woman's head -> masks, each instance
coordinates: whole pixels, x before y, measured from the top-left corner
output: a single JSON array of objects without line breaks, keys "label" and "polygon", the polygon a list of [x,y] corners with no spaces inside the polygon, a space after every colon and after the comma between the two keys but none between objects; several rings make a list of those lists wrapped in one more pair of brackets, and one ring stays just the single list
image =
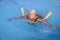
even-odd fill
[{"label": "woman's head", "polygon": [[31,9],[29,12],[29,14],[34,15],[35,14],[35,10]]},{"label": "woman's head", "polygon": [[31,19],[35,18],[35,10],[31,9],[29,12],[29,16]]}]

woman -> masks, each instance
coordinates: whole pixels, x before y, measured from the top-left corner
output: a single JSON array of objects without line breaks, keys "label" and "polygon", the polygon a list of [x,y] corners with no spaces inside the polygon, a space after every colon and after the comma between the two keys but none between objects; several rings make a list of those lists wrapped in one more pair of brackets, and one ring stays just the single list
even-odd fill
[{"label": "woman", "polygon": [[28,15],[27,16],[23,16],[16,18],[9,19],[10,21],[13,20],[20,19],[18,18],[26,19],[31,22],[38,22],[39,23],[40,22],[44,24],[53,29],[57,29],[54,27],[53,27],[50,25],[44,20],[42,20],[44,19],[40,17],[35,14],[35,10],[31,9],[33,10],[30,10]]}]

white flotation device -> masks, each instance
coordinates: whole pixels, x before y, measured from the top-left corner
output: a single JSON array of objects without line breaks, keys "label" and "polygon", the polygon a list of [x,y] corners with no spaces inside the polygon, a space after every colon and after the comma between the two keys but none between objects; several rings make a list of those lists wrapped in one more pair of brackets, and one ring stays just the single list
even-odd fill
[{"label": "white flotation device", "polygon": [[[43,19],[44,20],[48,19],[51,15],[52,13],[53,12],[49,12]],[[22,16],[24,16],[24,8],[23,7],[21,8]],[[27,22],[32,23],[37,23],[39,22],[34,22],[26,19]]]}]

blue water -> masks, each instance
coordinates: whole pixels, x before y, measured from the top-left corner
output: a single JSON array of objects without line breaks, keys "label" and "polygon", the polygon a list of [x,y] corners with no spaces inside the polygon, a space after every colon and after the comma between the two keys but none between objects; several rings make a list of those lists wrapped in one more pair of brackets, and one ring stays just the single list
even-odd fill
[{"label": "blue water", "polygon": [[25,15],[27,15],[30,9],[35,9],[37,14],[38,14],[42,17],[44,18],[48,13],[49,12],[50,12],[51,10],[52,14],[46,21],[47,22],[58,29],[60,29],[60,0],[0,0],[0,40],[60,40],[60,30],[53,30],[49,28],[45,25],[41,23],[39,24],[31,24],[22,19],[10,22],[11,21],[7,21],[7,19],[17,17],[22,16],[20,8],[23,7],[25,11]]}]

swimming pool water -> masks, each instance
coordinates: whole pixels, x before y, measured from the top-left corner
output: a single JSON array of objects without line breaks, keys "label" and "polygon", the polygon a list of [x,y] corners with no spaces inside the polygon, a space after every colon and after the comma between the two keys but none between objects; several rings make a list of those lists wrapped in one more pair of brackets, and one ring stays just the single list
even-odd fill
[{"label": "swimming pool water", "polygon": [[31,24],[27,22],[26,21],[26,20],[21,19],[14,21],[11,22],[6,19],[17,17],[22,16],[20,8],[23,7],[25,11],[25,15],[27,15],[30,9],[35,9],[36,10],[36,14],[38,14],[42,17],[44,18],[48,13],[49,12],[50,12],[51,10],[52,14],[46,21],[47,22],[58,29],[60,29],[60,0],[0,0],[0,40],[60,40],[60,30],[53,30],[49,28],[45,25],[41,23],[37,24]]}]

